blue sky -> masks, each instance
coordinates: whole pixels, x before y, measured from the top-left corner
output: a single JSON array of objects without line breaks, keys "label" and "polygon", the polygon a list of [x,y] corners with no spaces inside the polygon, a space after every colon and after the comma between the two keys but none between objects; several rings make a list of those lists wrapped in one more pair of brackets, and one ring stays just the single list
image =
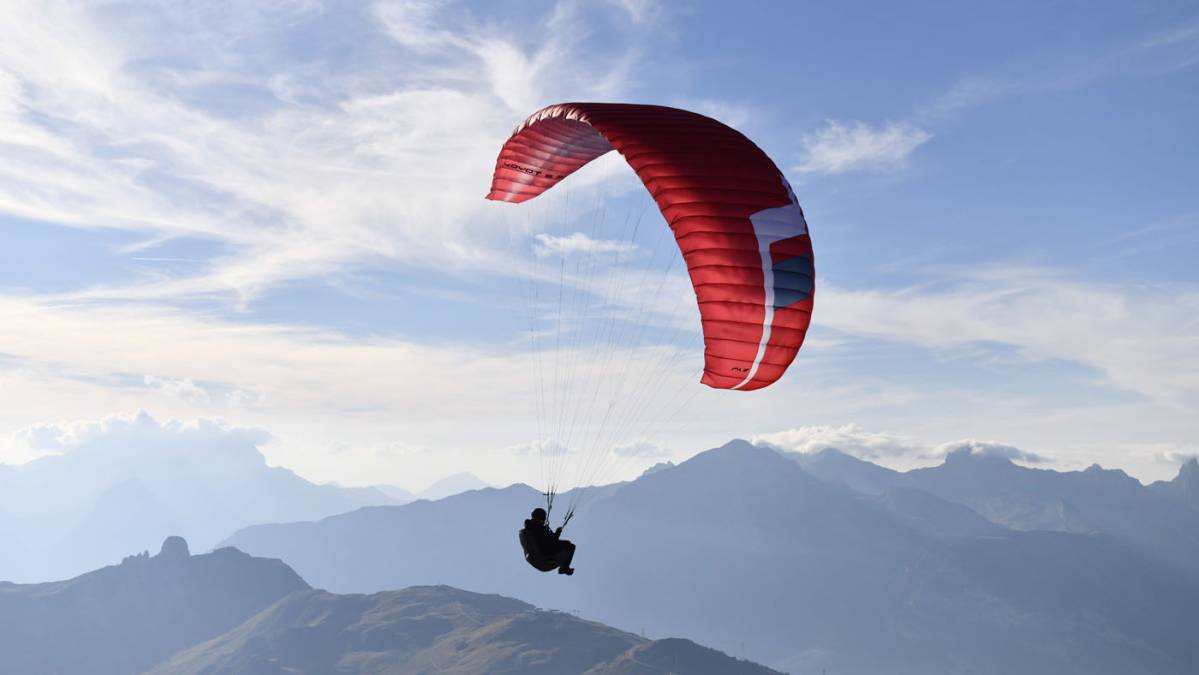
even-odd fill
[{"label": "blue sky", "polygon": [[[69,450],[78,429],[144,409],[160,421],[209,419],[268,431],[267,458],[321,482],[422,484],[463,469],[497,483],[539,479],[536,446],[551,443],[535,365],[567,358],[551,355],[553,295],[569,275],[568,297],[597,313],[566,333],[568,343],[615,314],[625,328],[614,359],[661,376],[628,410],[686,407],[669,419],[628,425],[615,478],[741,436],[804,450],[832,442],[899,467],[933,461],[947,445],[967,438],[1020,448],[1058,469],[1101,463],[1147,480],[1172,476],[1180,458],[1199,452],[1199,275],[1193,261],[1199,250],[1199,12],[1192,3],[775,3],[553,2],[483,3],[424,1],[341,3],[294,1],[209,4],[6,2],[0,9],[0,462]],[[541,199],[519,207],[483,201],[496,152],[513,126],[541,106],[570,99],[651,102],[695,109],[741,129],[772,156],[794,184],[811,226],[818,272],[817,304],[809,343],[782,383],[751,396],[695,390],[694,315],[660,217],[618,156],[602,159]],[[571,382],[587,384],[603,369],[579,367]]]}]

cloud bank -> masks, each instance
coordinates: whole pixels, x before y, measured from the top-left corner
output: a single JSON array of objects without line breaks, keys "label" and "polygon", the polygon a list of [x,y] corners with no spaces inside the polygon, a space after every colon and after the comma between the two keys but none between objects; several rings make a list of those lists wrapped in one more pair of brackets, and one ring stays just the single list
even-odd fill
[{"label": "cloud bank", "polygon": [[1008,445],[989,441],[961,440],[945,444],[939,447],[933,454],[948,459],[955,457],[968,456],[996,458],[1032,464],[1039,464],[1048,461],[1043,456]]},{"label": "cloud bank", "polygon": [[1013,446],[990,441],[962,440],[946,443],[935,447],[905,436],[884,432],[871,432],[853,424],[838,426],[805,426],[772,433],[755,435],[750,439],[753,443],[789,452],[811,455],[830,448],[866,460],[884,462],[900,458],[915,459],[945,459],[955,456],[993,457],[1033,464],[1048,462],[1045,457]]},{"label": "cloud bank", "polygon": [[751,439],[752,443],[773,447],[785,451],[809,454],[832,448],[868,460],[922,453],[926,448],[914,440],[895,434],[867,431],[853,424],[838,426],[805,426],[772,433],[755,435]]}]

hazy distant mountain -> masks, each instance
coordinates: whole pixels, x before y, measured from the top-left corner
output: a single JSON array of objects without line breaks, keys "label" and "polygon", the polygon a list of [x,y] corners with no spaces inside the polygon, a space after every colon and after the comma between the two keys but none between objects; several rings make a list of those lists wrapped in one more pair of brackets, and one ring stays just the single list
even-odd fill
[{"label": "hazy distant mountain", "polygon": [[312,582],[337,591],[370,591],[414,584],[440,583],[521,597],[543,606],[581,611],[606,623],[644,629],[654,635],[680,635],[793,672],[878,673],[1189,673],[1199,654],[1192,632],[1199,619],[1199,588],[1193,580],[1105,535],[1005,530],[934,491],[885,484],[872,496],[815,477],[779,453],[738,441],[614,488],[594,498],[568,532],[579,545],[576,576],[539,575],[521,560],[515,530],[541,496],[526,486],[475,491],[434,502],[365,509],[312,523],[252,527],[229,540],[256,554],[283,557]]},{"label": "hazy distant mountain", "polygon": [[185,541],[171,537],[156,556],[131,556],[120,563],[65,581],[26,585],[0,583],[0,672],[17,674],[94,675],[126,675],[137,673],[185,647],[207,640],[236,626],[293,591],[309,588],[290,568],[276,560],[256,559],[233,549],[223,549],[204,555],[190,556]]},{"label": "hazy distant mountain", "polygon": [[943,499],[919,489],[898,487],[888,489],[876,498],[878,502],[900,521],[917,531],[930,537],[953,539],[984,536],[1000,536],[1004,528],[993,523],[969,508]]},{"label": "hazy distant mountain", "polygon": [[365,490],[376,490],[393,499],[398,503],[406,503],[415,500],[417,497],[410,491],[402,487],[391,485],[375,485],[368,488],[359,488]]},{"label": "hazy distant mountain", "polygon": [[1149,487],[1161,494],[1186,504],[1199,510],[1199,459],[1192,457],[1182,464],[1177,476],[1170,481],[1160,481],[1153,483]]},{"label": "hazy distant mountain", "polygon": [[830,482],[840,484],[867,495],[880,495],[892,488],[903,486],[903,473],[856,458],[833,448],[828,448],[811,454],[786,453],[786,456],[795,460],[811,474]]},{"label": "hazy distant mountain", "polygon": [[256,445],[263,439],[207,425],[192,427],[161,425],[147,415],[113,424],[107,433],[59,455],[44,457],[20,466],[0,466],[0,572],[0,579],[15,581],[41,581],[66,578],[119,560],[126,552],[152,547],[170,534],[184,534],[198,550],[206,550],[233,531],[254,523],[310,520],[372,504],[391,504],[405,501],[371,488],[350,488],[314,484],[286,469],[268,466]]},{"label": "hazy distant mountain", "polygon": [[431,500],[436,500],[469,491],[490,487],[488,484],[469,472],[459,472],[439,480],[417,493],[416,498]]},{"label": "hazy distant mountain", "polygon": [[652,641],[565,613],[540,611],[525,603],[500,596],[471,593],[440,585],[366,595],[337,595],[321,591],[306,591],[292,594],[230,632],[181,652],[146,675],[280,674],[305,675],[376,673],[411,675],[430,673],[476,674],[611,675],[673,672],[682,675],[769,675],[776,672],[679,639]]},{"label": "hazy distant mountain", "polygon": [[1199,577],[1199,510],[1179,508],[1178,501],[1187,502],[1188,486],[1193,496],[1199,482],[1199,462],[1185,465],[1174,482],[1146,487],[1120,470],[1107,470],[1095,465],[1083,471],[1057,471],[1022,467],[1003,457],[973,454],[966,448],[949,453],[943,465],[900,473],[859,460],[832,449],[810,456],[791,456],[814,475],[871,496],[898,488],[915,489],[967,507],[995,523],[1014,530],[1041,530],[1087,534],[1101,532]]}]

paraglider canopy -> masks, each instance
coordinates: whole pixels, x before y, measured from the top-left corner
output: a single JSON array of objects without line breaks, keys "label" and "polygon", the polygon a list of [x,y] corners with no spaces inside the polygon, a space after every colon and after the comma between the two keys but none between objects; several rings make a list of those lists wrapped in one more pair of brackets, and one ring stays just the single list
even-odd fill
[{"label": "paraglider canopy", "polygon": [[763,388],[779,379],[798,353],[810,323],[814,294],[814,263],[806,219],[790,186],[772,160],[750,140],[732,128],[700,114],[664,106],[606,103],[563,103],[537,111],[518,126],[499,153],[488,199],[518,203],[537,197],[592,160],[614,149],[623,155],[653,197],[674,234],[685,261],[697,297],[705,341],[704,384],[720,389],[751,390]]}]

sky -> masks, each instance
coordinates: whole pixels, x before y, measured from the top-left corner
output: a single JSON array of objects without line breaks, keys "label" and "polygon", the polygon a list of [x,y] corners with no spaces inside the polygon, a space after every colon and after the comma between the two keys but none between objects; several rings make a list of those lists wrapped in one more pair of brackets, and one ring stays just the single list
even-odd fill
[{"label": "sky", "polygon": [[[1173,477],[1181,460],[1199,452],[1199,199],[1199,10],[1192,2],[816,3],[668,3],[651,0],[478,2],[91,2],[0,0],[0,462],[16,464],[70,449],[134,417],[165,426],[214,423],[238,440],[252,429],[267,459],[315,481],[419,487],[462,470],[496,484],[542,481],[560,465],[608,481],[742,437],[802,452],[833,445],[897,468],[928,464],[964,443],[1049,468],[1118,467],[1144,481]],[[771,156],[793,184],[811,227],[818,276],[813,325],[802,353],[781,381],[758,392],[717,392],[697,384],[702,352],[693,297],[662,217],[618,155],[604,156],[538,200],[518,206],[484,201],[496,154],[513,127],[542,105],[581,100],[654,103],[696,110],[740,129]]]}]

